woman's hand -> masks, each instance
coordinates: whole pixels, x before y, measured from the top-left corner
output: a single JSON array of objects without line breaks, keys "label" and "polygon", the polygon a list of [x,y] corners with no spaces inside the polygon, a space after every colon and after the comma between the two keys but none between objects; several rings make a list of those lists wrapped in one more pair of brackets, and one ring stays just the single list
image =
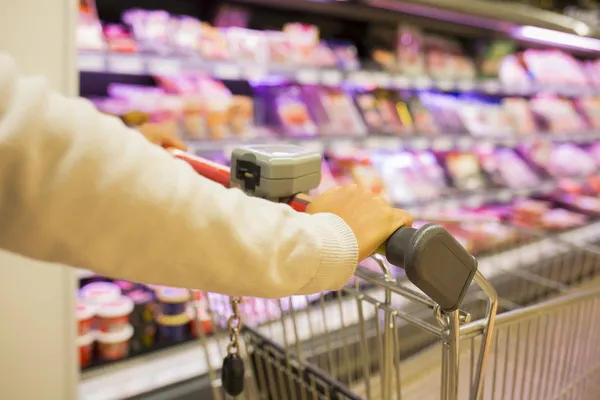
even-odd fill
[{"label": "woman's hand", "polygon": [[403,226],[410,227],[413,222],[413,218],[408,212],[389,206],[383,198],[374,195],[369,191],[354,184],[348,186],[331,188],[318,197],[314,198],[307,208],[309,214],[325,212],[334,214],[343,219],[355,234],[359,249],[359,262],[368,257],[398,229]]},{"label": "woman's hand", "polygon": [[160,125],[151,123],[148,123],[141,125],[137,128],[147,140],[156,145],[163,147],[175,148],[181,150],[187,150],[186,144],[166,129]]}]

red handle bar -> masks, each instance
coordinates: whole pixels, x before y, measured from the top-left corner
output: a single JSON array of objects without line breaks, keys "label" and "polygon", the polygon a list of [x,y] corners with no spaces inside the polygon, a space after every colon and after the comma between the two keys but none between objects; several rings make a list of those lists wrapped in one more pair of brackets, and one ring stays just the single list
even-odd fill
[{"label": "red handle bar", "polygon": [[[222,185],[226,187],[230,187],[230,170],[225,166],[206,159],[201,157],[196,156],[181,150],[170,148],[168,150],[173,156],[186,162],[200,175],[206,178]],[[311,200],[309,196],[302,194],[298,194],[289,201],[287,202],[294,210],[301,212],[305,212],[307,206]]]}]

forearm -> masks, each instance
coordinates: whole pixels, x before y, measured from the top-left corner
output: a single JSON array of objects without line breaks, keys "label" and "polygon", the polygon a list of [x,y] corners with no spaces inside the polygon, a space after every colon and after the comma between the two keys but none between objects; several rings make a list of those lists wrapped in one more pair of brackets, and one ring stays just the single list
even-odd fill
[{"label": "forearm", "polygon": [[339,287],[351,274],[357,257],[356,242],[350,229],[337,217],[327,214],[313,216],[298,214],[286,206],[247,197],[238,191],[229,190],[199,177],[183,162],[177,161],[127,128],[118,119],[100,115],[85,101],[67,99],[49,92],[43,80],[6,79],[6,61],[0,77],[0,199],[0,247],[34,258],[92,269],[102,274],[145,282],[196,288],[232,294],[279,297],[299,292],[312,292]]}]

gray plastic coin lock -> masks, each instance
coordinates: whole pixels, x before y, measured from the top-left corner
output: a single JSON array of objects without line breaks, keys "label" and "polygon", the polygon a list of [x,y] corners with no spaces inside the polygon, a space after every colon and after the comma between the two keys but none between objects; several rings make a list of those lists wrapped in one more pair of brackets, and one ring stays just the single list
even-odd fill
[{"label": "gray plastic coin lock", "polygon": [[235,148],[231,156],[231,187],[238,187],[246,193],[252,196],[275,200],[287,198],[300,193],[306,193],[318,187],[321,179],[322,156],[318,152],[310,151],[296,145],[265,145],[252,145]]}]

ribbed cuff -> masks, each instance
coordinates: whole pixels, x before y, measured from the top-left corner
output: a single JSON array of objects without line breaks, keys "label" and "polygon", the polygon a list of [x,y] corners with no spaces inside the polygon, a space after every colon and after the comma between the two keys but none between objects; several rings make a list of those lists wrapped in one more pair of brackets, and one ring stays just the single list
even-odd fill
[{"label": "ribbed cuff", "polygon": [[321,292],[327,290],[338,290],[351,278],[356,268],[358,261],[358,246],[356,238],[350,227],[340,218],[333,214],[323,213],[310,216],[315,220],[315,234],[320,237],[322,251],[320,265],[311,281],[305,286],[299,290],[297,294],[311,294]]}]

